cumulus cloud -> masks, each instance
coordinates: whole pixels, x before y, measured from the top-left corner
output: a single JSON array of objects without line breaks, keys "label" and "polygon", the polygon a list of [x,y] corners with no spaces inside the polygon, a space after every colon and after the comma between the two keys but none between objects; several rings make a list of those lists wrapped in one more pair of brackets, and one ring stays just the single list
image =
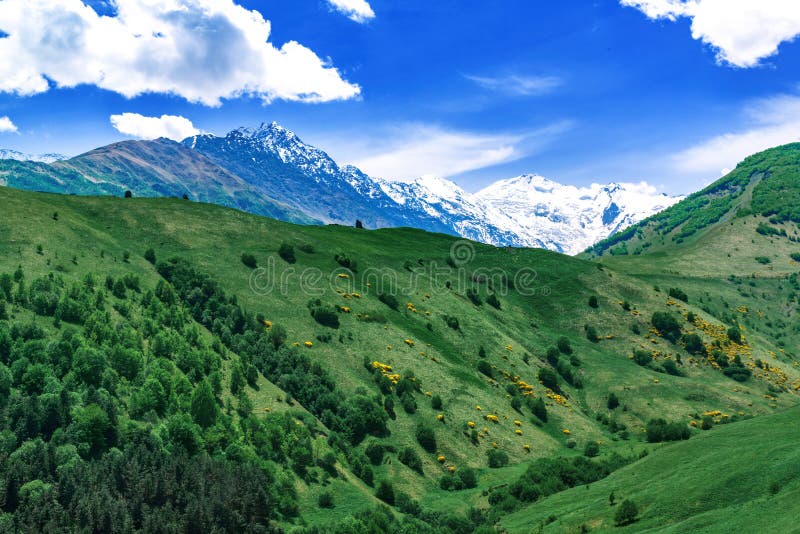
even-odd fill
[{"label": "cumulus cloud", "polygon": [[622,5],[636,8],[652,19],[665,19],[674,21],[682,17],[691,19],[692,37],[712,46],[716,50],[718,62],[744,68],[756,66],[763,59],[777,54],[780,43],[792,41],[800,34],[800,2],[795,0],[619,0]]},{"label": "cumulus cloud", "polygon": [[333,8],[342,13],[352,20],[359,23],[364,23],[375,17],[375,14],[369,3],[365,0],[328,0],[329,3]]},{"label": "cumulus cloud", "polygon": [[760,151],[784,144],[800,141],[800,97],[791,95],[782,95],[771,98],[756,101],[745,108],[745,117],[750,124],[749,128],[734,132],[728,132],[711,138],[672,156],[675,167],[682,172],[702,174],[710,177],[726,173],[746,157]]},{"label": "cumulus cloud", "polygon": [[0,133],[16,133],[18,130],[17,126],[14,124],[8,116],[2,116],[0,119]]},{"label": "cumulus cloud", "polygon": [[291,40],[279,47],[269,42],[272,26],[259,12],[247,10],[231,0],[115,0],[112,15],[105,15],[80,0],[1,0],[0,5],[0,35],[7,34],[0,42],[0,91],[26,96],[46,92],[52,85],[69,88],[87,83],[131,98],[146,93],[174,94],[193,102],[216,107],[224,99],[246,95],[258,97],[267,102],[277,99],[307,102],[321,102],[354,98],[360,94],[360,87],[345,80],[336,68],[299,43]]},{"label": "cumulus cloud", "polygon": [[489,77],[466,75],[465,77],[487,90],[518,96],[534,96],[549,93],[563,84],[563,79],[553,76],[529,77],[514,75],[498,77]]},{"label": "cumulus cloud", "polygon": [[110,121],[114,128],[121,133],[140,139],[150,139],[165,138],[180,141],[194,135],[201,133],[190,120],[182,116],[164,115],[160,117],[149,117],[134,113],[125,113],[110,116]]}]

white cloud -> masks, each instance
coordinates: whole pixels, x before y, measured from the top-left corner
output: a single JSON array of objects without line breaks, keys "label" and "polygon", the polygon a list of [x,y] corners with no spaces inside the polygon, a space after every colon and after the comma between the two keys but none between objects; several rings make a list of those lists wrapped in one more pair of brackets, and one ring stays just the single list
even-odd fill
[{"label": "white cloud", "polygon": [[8,116],[2,116],[0,119],[0,133],[16,133],[18,130],[17,126],[14,124]]},{"label": "white cloud", "polygon": [[329,3],[333,8],[342,13],[352,20],[359,23],[364,23],[375,17],[374,11],[366,0],[328,0]]},{"label": "white cloud", "polygon": [[561,86],[563,82],[561,78],[553,76],[531,77],[513,75],[500,77],[487,77],[467,75],[465,77],[482,87],[489,90],[519,96],[530,96],[548,93]]},{"label": "white cloud", "polygon": [[662,18],[674,21],[682,17],[691,18],[692,37],[712,46],[717,52],[718,62],[745,68],[758,65],[761,60],[776,54],[781,43],[793,41],[800,33],[800,3],[796,0],[619,0],[622,5],[636,8],[652,19]]},{"label": "white cloud", "polygon": [[114,128],[121,133],[140,139],[155,139],[163,137],[177,141],[181,141],[186,138],[201,133],[190,120],[182,116],[164,115],[160,117],[149,117],[134,113],[124,113],[110,116],[110,121]]},{"label": "white cloud", "polygon": [[375,128],[350,134],[340,132],[335,135],[319,137],[309,141],[318,146],[324,146],[335,159],[355,165],[369,175],[387,179],[409,181],[424,175],[432,175],[448,178],[467,172],[517,160],[530,155],[552,141],[570,127],[571,123],[565,121],[533,131],[517,133],[480,133],[455,130],[429,124],[411,123],[391,127]]},{"label": "white cloud", "polygon": [[336,68],[299,43],[290,41],[278,47],[269,42],[271,25],[259,12],[247,10],[230,0],[115,0],[116,16],[102,16],[79,0],[1,0],[0,5],[0,29],[9,36],[0,39],[0,91],[26,96],[46,92],[52,85],[69,88],[88,83],[131,98],[145,93],[173,94],[194,102],[216,107],[224,99],[247,95],[256,96],[267,102],[277,99],[307,102],[320,102],[354,98],[360,94],[360,87],[344,80]]},{"label": "white cloud", "polygon": [[800,141],[800,96],[783,95],[754,102],[744,110],[751,128],[740,131],[726,133],[710,138],[671,157],[677,171],[700,174],[710,177],[725,173],[746,157],[760,151],[784,144]]}]

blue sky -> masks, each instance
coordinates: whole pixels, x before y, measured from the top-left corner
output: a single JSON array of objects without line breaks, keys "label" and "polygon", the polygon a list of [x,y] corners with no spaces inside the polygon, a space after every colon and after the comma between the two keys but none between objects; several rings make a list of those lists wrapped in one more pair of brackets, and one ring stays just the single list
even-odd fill
[{"label": "blue sky", "polygon": [[[800,31],[800,9],[793,0],[765,0],[755,7],[745,0],[611,0],[556,2],[524,0],[251,0],[128,0],[83,2],[114,21],[81,10],[80,0],[0,0],[0,91],[0,147],[35,153],[58,152],[73,155],[116,140],[163,135],[178,137],[195,130],[223,134],[238,126],[276,120],[344,163],[354,163],[378,177],[409,179],[426,173],[447,176],[473,192],[494,180],[534,172],[558,181],[577,185],[613,181],[646,181],[669,193],[685,193],[711,181],[745,155],[769,146],[800,140],[800,44],[792,40]],[[139,40],[124,40],[119,29],[106,23],[124,19],[124,28]],[[181,3],[184,17],[177,22],[169,7]],[[246,10],[257,10],[265,20],[253,20]],[[141,33],[152,32],[152,41],[142,44]]]}]

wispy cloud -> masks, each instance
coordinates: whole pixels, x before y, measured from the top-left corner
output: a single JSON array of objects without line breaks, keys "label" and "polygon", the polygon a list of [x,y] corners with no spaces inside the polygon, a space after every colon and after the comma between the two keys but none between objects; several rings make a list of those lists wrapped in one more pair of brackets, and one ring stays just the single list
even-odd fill
[{"label": "wispy cloud", "polygon": [[81,0],[1,0],[0,5],[0,26],[8,36],[0,40],[0,91],[26,96],[47,92],[52,86],[69,88],[89,84],[132,98],[145,93],[171,94],[209,106],[219,106],[222,100],[248,95],[270,102],[277,99],[305,102],[322,102],[357,98],[361,88],[343,79],[338,70],[305,46],[290,40],[278,48],[270,42],[271,24],[257,11],[249,10],[231,0],[184,0],[176,1],[130,0],[113,2],[117,10],[104,17]]},{"label": "wispy cloud", "polygon": [[375,14],[369,3],[365,0],[328,0],[328,3],[335,9],[354,21],[362,24],[376,17]]},{"label": "wispy cloud", "polygon": [[672,156],[672,162],[678,171],[701,174],[705,173],[709,178],[726,173],[747,156],[766,149],[788,143],[800,141],[800,96],[792,95],[781,95],[770,98],[754,101],[744,109],[744,117],[750,128],[724,133],[703,141]]},{"label": "wispy cloud", "polygon": [[746,68],[757,66],[762,59],[775,55],[781,43],[792,41],[800,34],[800,2],[794,0],[619,0],[622,5],[636,8],[652,19],[665,19],[674,21],[683,17],[691,19],[692,37],[712,46],[717,52],[717,58],[720,63]]},{"label": "wispy cloud", "polygon": [[15,133],[19,131],[17,127],[8,116],[2,116],[0,119],[0,133]]},{"label": "wispy cloud", "polygon": [[492,133],[458,130],[430,124],[411,123],[359,132],[354,135],[340,135],[313,140],[319,146],[325,146],[337,160],[355,165],[370,175],[387,179],[409,181],[424,175],[435,175],[441,177],[451,177],[523,158],[537,152],[554,141],[572,126],[571,122],[564,121],[541,128],[524,132]]},{"label": "wispy cloud", "polygon": [[114,128],[121,133],[140,139],[149,139],[166,138],[179,141],[200,133],[190,120],[182,116],[164,115],[160,117],[149,117],[134,113],[124,113],[110,116],[110,121]]},{"label": "wispy cloud", "polygon": [[469,75],[465,75],[465,78],[488,90],[516,96],[534,96],[549,93],[564,84],[563,80],[555,76],[526,76],[512,75],[497,77],[493,77]]}]

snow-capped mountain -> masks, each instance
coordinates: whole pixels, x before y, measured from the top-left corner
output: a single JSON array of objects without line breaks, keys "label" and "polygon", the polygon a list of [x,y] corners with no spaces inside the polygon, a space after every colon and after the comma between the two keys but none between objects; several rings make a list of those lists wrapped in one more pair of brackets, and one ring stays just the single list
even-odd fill
[{"label": "snow-capped mountain", "polygon": [[288,221],[313,224],[330,223],[353,225],[358,219],[367,228],[406,226],[455,235],[497,246],[537,247],[573,254],[681,200],[660,194],[645,184],[594,185],[583,188],[563,185],[536,175],[525,175],[496,182],[476,193],[469,193],[450,180],[426,175],[408,183],[374,178],[351,165],[339,166],[326,152],[303,142],[298,135],[273,122],[256,128],[238,128],[223,136],[206,134],[190,137],[179,144],[165,140],[119,142],[68,160],[56,154],[34,156],[0,149],[1,184],[43,191],[79,194],[119,194],[128,189],[138,196],[177,196],[185,193],[190,197]]},{"label": "snow-capped mountain", "polygon": [[0,160],[5,160],[26,161],[44,163],[51,163],[67,159],[67,157],[60,154],[51,153],[38,155],[26,154],[18,151],[7,149],[0,149]]},{"label": "snow-capped mountain", "polygon": [[661,195],[645,185],[627,184],[595,185],[585,188],[565,186],[536,175],[527,175],[497,182],[473,195],[449,180],[428,176],[409,182],[402,182],[372,178],[353,165],[340,166],[325,152],[304,142],[294,133],[273,122],[255,129],[239,128],[222,137],[206,134],[189,138],[182,144],[202,153],[220,166],[235,173],[273,200],[292,205],[309,216],[328,223],[352,224],[357,218],[369,227],[410,226],[432,231],[448,233],[498,246],[519,246],[545,248],[570,254],[579,253],[594,243],[671,205],[680,199]]},{"label": "snow-capped mountain", "polygon": [[560,184],[537,175],[525,175],[496,182],[473,195],[476,201],[501,211],[506,218],[513,221],[513,230],[528,247],[541,242],[547,248],[570,254],[580,253],[591,245],[680,201],[683,197],[671,197],[657,192],[653,187],[646,184],[616,183],[605,185],[594,184],[583,188]]}]

